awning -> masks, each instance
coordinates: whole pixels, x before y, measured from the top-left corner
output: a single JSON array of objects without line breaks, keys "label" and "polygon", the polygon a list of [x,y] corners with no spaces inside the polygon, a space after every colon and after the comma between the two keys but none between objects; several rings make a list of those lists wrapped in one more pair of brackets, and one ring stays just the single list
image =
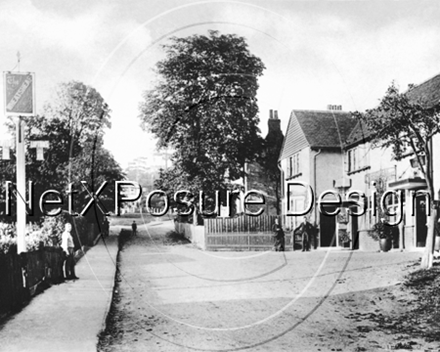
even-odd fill
[{"label": "awning", "polygon": [[[322,207],[325,208],[335,208],[333,207],[342,208],[346,208],[363,207],[366,200],[360,199],[361,200],[356,200],[354,199],[349,201],[345,200],[341,200],[341,202],[339,203],[330,204],[326,203],[321,204]],[[359,203],[361,204],[356,204]]]},{"label": "awning", "polygon": [[418,177],[416,178],[411,178],[403,179],[398,181],[390,182],[389,184],[389,188],[393,190],[410,190],[427,188],[427,185],[425,179]]}]

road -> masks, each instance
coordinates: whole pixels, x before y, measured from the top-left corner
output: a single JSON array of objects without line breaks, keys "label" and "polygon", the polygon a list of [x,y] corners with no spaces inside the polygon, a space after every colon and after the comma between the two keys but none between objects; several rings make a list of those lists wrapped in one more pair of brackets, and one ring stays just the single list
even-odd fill
[{"label": "road", "polygon": [[172,222],[153,223],[139,227],[139,236],[125,246],[120,255],[120,276],[109,330],[102,340],[100,351],[302,351],[342,351],[383,350],[389,348],[395,337],[369,329],[370,323],[349,318],[361,312],[395,310],[399,307],[390,306],[388,297],[395,299],[395,286],[410,269],[410,263],[418,259],[421,254],[408,252],[370,253],[342,250],[299,252],[203,252],[190,245],[164,245],[163,240],[172,229]]}]

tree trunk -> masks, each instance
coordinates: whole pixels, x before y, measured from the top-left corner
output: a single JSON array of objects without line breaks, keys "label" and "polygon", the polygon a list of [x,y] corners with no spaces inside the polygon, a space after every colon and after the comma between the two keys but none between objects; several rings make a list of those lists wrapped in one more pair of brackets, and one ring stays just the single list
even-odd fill
[{"label": "tree trunk", "polygon": [[421,266],[422,269],[428,269],[433,266],[434,246],[435,227],[436,223],[437,215],[437,210],[433,205],[431,208],[431,215],[429,216],[426,243],[424,253],[422,257]]},{"label": "tree trunk", "polygon": [[399,206],[399,212],[400,212],[399,216],[401,217],[401,220],[398,225],[399,233],[399,250],[402,251],[403,251],[405,246],[404,245],[404,215],[401,208]]},{"label": "tree trunk", "polygon": [[[428,221],[428,225],[426,243],[424,253],[422,257],[421,266],[422,269],[428,269],[433,266],[434,244],[435,229],[437,218],[437,210],[434,201],[435,197],[433,177],[433,170],[431,148],[432,150],[432,140],[430,139],[425,142],[425,157],[426,161],[425,178],[427,183],[429,195],[429,204],[431,211]],[[420,159],[418,155],[416,156]],[[423,172],[423,166],[422,169]]]},{"label": "tree trunk", "polygon": [[196,226],[197,226],[198,222],[198,215],[197,208],[198,207],[194,206],[193,219],[193,225]]}]

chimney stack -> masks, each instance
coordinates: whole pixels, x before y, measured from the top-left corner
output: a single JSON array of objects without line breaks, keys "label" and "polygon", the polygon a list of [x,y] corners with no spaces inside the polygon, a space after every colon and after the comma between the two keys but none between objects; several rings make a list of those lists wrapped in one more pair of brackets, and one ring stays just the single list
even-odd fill
[{"label": "chimney stack", "polygon": [[268,122],[268,129],[269,127],[268,133],[276,131],[281,131],[280,122],[280,121],[278,118],[278,112],[279,111],[270,109],[270,114]]},{"label": "chimney stack", "polygon": [[342,111],[342,105],[333,105],[329,104],[328,106],[327,104],[327,110],[336,111]]}]

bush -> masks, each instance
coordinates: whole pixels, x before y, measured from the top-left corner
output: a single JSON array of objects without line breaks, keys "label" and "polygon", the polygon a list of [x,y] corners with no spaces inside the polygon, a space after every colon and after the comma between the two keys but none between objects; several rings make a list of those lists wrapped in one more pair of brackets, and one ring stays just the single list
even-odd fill
[{"label": "bush", "polygon": [[4,235],[0,236],[0,253],[8,253],[11,249],[12,247],[16,246],[16,238],[11,236],[2,236]]},{"label": "bush", "polygon": [[[52,244],[49,236],[41,231],[41,227],[36,224],[31,223],[26,225],[25,235],[26,249],[27,251],[31,251],[38,250],[41,244],[48,246]],[[17,244],[16,229],[16,223],[0,223],[0,251],[4,253],[9,252],[11,248]]]},{"label": "bush", "polygon": [[386,225],[384,222],[380,221],[376,223],[375,223],[372,228],[369,232],[370,237],[377,241],[381,239],[387,238],[392,239],[393,235],[394,228],[395,227]]},{"label": "bush", "polygon": [[[41,245],[46,246],[56,246],[61,244],[61,237],[67,222],[72,223],[72,236],[75,244],[75,248],[80,248],[84,245],[88,245],[89,225],[85,217],[81,216],[73,217],[67,212],[63,212],[56,216],[47,216],[43,217],[40,224],[34,223],[30,223],[26,225],[26,233],[25,238],[27,251],[31,251],[38,250]],[[11,247],[16,245],[16,223],[10,223],[0,222],[0,252],[7,253]]]},{"label": "bush", "polygon": [[87,240],[87,236],[89,227],[86,218],[81,216],[73,217],[67,212],[63,212],[55,217],[51,217],[47,216],[43,218],[42,226],[41,231],[44,233],[45,237],[49,238],[53,245],[61,245],[61,236],[64,231],[66,223],[72,223],[72,236],[74,240],[76,248],[80,248],[83,245],[88,245]]}]

